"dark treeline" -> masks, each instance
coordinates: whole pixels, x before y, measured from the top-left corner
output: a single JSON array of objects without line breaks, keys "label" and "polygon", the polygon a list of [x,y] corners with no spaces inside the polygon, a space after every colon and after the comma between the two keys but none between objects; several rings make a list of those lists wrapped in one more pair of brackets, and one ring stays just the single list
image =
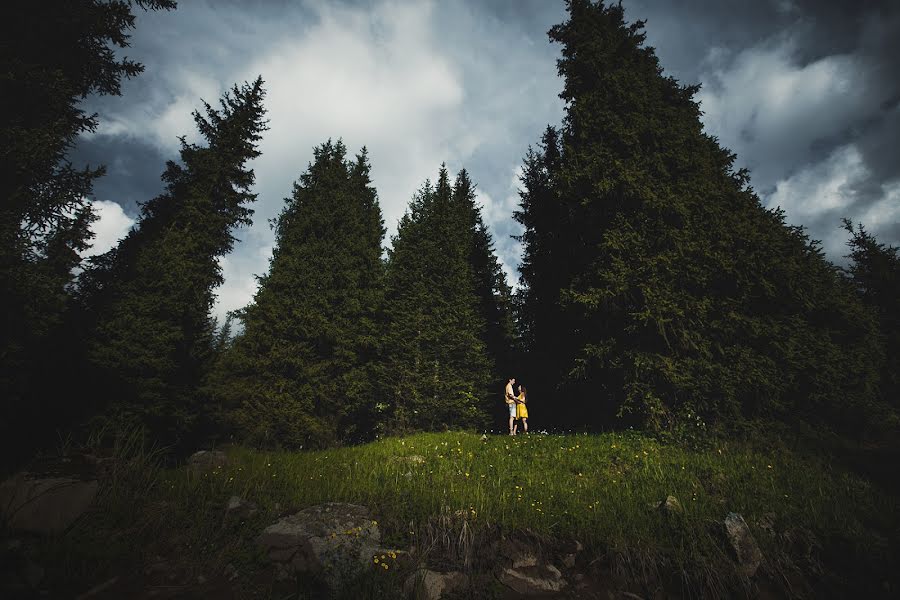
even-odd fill
[{"label": "dark treeline", "polygon": [[[528,384],[533,415],[542,427],[588,430],[635,426],[679,439],[763,423],[860,440],[897,427],[900,338],[900,256],[847,219],[850,267],[829,264],[818,244],[776,210],[765,209],[731,153],[703,131],[694,87],[665,76],[639,22],[627,24],[621,6],[569,0],[567,21],[550,29],[550,39],[560,44],[566,115],[559,127],[549,127],[524,159],[520,208],[513,216],[524,228],[520,287],[514,295],[503,274],[466,169],[452,175],[444,166],[414,194],[384,257],[385,229],[366,149],[351,157],[341,140],[320,144],[273,224],[277,245],[252,303],[235,314],[241,327],[217,323],[210,313],[222,275],[218,260],[235,247],[234,228],[252,223],[253,159],[266,124],[263,80],[234,86],[216,105],[205,104],[193,115],[204,144],[186,144],[163,171],[164,192],[143,204],[138,224],[112,251],[83,262],[79,256],[91,243],[91,187],[103,168],[73,169],[66,157],[77,136],[98,126],[78,105],[89,94],[119,94],[121,78],[139,75],[142,65],[115,58],[112,47],[126,47],[134,9],[173,9],[174,1],[80,1],[21,6],[7,23],[2,75],[10,104],[4,112],[0,268],[6,309],[2,343],[3,440],[30,451],[77,427],[145,427],[155,440],[185,450],[216,441],[237,440],[263,446],[318,447],[419,430],[502,428],[502,385],[511,375]],[[38,26],[56,41],[38,46],[27,34]]]}]

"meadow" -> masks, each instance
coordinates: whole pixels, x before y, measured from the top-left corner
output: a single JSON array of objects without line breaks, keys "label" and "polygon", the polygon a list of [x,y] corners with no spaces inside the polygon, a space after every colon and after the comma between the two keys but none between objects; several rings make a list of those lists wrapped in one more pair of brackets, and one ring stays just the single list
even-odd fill
[{"label": "meadow", "polygon": [[[98,581],[106,574],[137,568],[155,557],[177,554],[184,568],[214,576],[228,570],[241,572],[239,597],[282,597],[264,580],[265,560],[253,549],[252,539],[278,516],[328,500],[364,504],[376,515],[386,546],[414,550],[413,558],[434,568],[476,571],[490,567],[489,543],[500,535],[526,535],[534,544],[575,539],[584,546],[585,563],[642,591],[657,585],[686,597],[768,593],[775,596],[814,595],[816,590],[889,592],[897,582],[892,570],[899,522],[896,498],[862,479],[820,460],[782,449],[764,450],[726,441],[696,450],[667,444],[635,432],[588,435],[487,435],[449,431],[383,439],[369,444],[321,451],[265,452],[238,446],[227,448],[229,464],[200,475],[182,467],[161,468],[156,453],[138,450],[138,444],[118,450],[122,457],[100,496],[98,507],[77,524],[65,543],[53,545],[61,581]],[[752,581],[742,576],[723,536],[722,522],[729,511],[743,515],[766,558],[759,574]],[[223,519],[223,505],[234,495],[255,503],[260,511],[238,522]],[[372,569],[381,584],[365,588],[377,596],[400,587],[401,567]],[[676,497],[682,510],[668,512],[655,507],[669,496]]]}]

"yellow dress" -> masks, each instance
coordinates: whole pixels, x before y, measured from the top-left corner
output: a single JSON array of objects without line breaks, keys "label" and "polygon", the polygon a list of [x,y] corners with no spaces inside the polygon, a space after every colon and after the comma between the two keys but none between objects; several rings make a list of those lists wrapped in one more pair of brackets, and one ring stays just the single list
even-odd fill
[{"label": "yellow dress", "polygon": [[527,408],[525,402],[525,394],[520,394],[518,398],[519,402],[516,405],[516,418],[528,418],[528,413]]}]

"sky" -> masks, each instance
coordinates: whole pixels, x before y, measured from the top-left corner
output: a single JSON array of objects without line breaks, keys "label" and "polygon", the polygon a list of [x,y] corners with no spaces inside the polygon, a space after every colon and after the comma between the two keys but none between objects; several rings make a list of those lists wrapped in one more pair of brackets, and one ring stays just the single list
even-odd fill
[{"label": "sky", "polygon": [[[205,100],[213,103],[233,84],[264,77],[269,126],[260,144],[261,156],[250,163],[257,176],[254,225],[237,231],[240,243],[221,263],[225,279],[214,309],[219,318],[253,300],[257,275],[265,274],[275,238],[269,224],[312,158],[315,145],[342,138],[352,156],[366,145],[387,231],[386,247],[413,193],[445,163],[452,173],[466,167],[478,187],[478,197],[509,281],[515,284],[521,247],[510,236],[520,232],[511,215],[517,207],[520,169],[529,145],[536,145],[547,125],[559,125],[564,113],[556,67],[560,47],[548,41],[547,29],[566,18],[563,0],[181,0],[176,12],[139,13],[126,56],[144,63],[145,73],[124,83],[122,97],[90,97],[84,107],[100,116],[98,131],[81,137],[71,157],[75,164],[106,164],[108,174],[95,184],[96,236],[91,253],[108,251],[136,221],[140,203],[161,193],[165,160],[178,159],[179,136],[199,142],[191,114]],[[893,0],[623,0],[627,20],[646,20],[647,43],[654,47],[667,76],[702,87],[698,95],[706,131],[737,155],[736,166],[750,169],[752,184],[766,207],[781,206],[790,224],[803,225],[834,263],[845,264],[847,234],[840,226],[841,216],[861,223],[883,243],[900,246],[900,2]]]}]

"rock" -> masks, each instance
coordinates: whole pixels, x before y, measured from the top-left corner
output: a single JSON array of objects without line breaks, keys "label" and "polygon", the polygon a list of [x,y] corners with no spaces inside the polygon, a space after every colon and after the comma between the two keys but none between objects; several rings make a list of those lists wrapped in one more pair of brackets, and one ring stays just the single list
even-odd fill
[{"label": "rock", "polygon": [[577,561],[578,554],[582,551],[583,547],[581,543],[575,539],[564,544],[562,550],[562,563],[565,567],[570,569],[574,567]]},{"label": "rock", "polygon": [[187,460],[188,467],[194,474],[201,474],[210,472],[216,469],[225,467],[228,463],[227,455],[221,451],[207,451],[203,450],[195,453]]},{"label": "rock", "polygon": [[763,559],[762,554],[744,519],[740,514],[731,512],[726,516],[724,524],[726,534],[740,566],[740,570],[746,577],[752,577],[756,572]]},{"label": "rock", "polygon": [[420,569],[407,578],[404,585],[405,596],[419,600],[440,600],[445,592],[451,593],[464,587],[466,583],[466,577],[460,572],[451,572],[443,573],[424,569]]},{"label": "rock", "polygon": [[70,477],[56,477],[38,478],[27,472],[22,472],[0,484],[0,514],[12,530],[23,531],[44,535],[56,534],[64,531],[89,508],[97,493],[99,483],[95,480],[86,480]]},{"label": "rock", "polygon": [[503,538],[500,543],[499,548],[499,555],[508,561],[508,565],[515,569],[527,567],[535,567],[538,563],[538,559],[533,549],[526,543],[508,538]]},{"label": "rock", "polygon": [[669,514],[677,513],[679,514],[683,513],[683,509],[676,497],[669,495],[666,499],[661,505],[661,509],[665,512]]},{"label": "rock", "polygon": [[265,529],[257,539],[257,544],[262,547],[276,564],[276,574],[319,574],[330,590],[335,591],[339,589],[342,582],[352,578],[373,564],[373,557],[379,553],[380,532],[376,522],[371,517],[367,508],[357,505],[342,503],[327,503],[310,507],[280,519]]},{"label": "rock", "polygon": [[683,509],[680,503],[675,496],[669,495],[665,500],[649,503],[648,507],[652,509],[658,510],[668,515],[677,514],[683,514]]},{"label": "rock", "polygon": [[488,440],[488,436],[485,434],[483,434],[480,439],[481,439],[482,442],[487,442]]},{"label": "rock", "polygon": [[567,586],[566,580],[562,578],[561,572],[554,565],[545,564],[541,565],[521,568],[506,568],[501,571],[498,577],[499,581],[519,594],[528,595],[535,595],[559,592]]},{"label": "rock", "polygon": [[252,516],[257,513],[257,506],[253,503],[237,496],[233,496],[229,498],[225,511],[227,516],[238,518],[242,518]]}]

